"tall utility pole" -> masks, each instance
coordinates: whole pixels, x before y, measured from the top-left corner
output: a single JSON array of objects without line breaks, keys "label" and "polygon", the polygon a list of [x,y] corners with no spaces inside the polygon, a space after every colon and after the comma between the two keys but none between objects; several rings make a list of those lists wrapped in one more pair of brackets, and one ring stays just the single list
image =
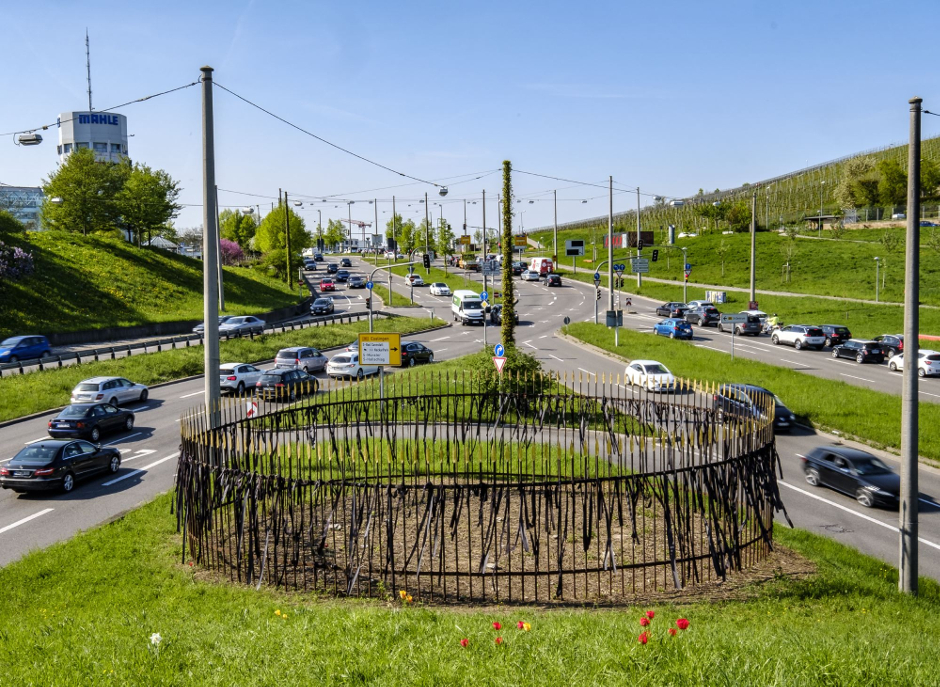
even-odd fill
[{"label": "tall utility pole", "polygon": [[[428,252],[431,244],[430,237],[430,224],[428,202],[428,194],[429,193],[425,192],[425,199],[424,206],[425,204],[426,237],[426,244],[425,251]],[[428,275],[430,272],[428,269]]]},{"label": "tall utility pole", "polygon": [[288,199],[288,195],[285,190],[284,195],[285,234],[286,260],[286,267],[287,271],[286,280],[289,286],[291,283],[292,277],[291,270],[290,247],[290,226],[289,228],[290,215]]},{"label": "tall utility pole", "polygon": [[219,423],[220,384],[219,373],[220,359],[218,325],[218,275],[217,270],[219,245],[216,218],[214,139],[212,87],[212,67],[201,67],[202,76],[203,132],[202,148],[203,158],[203,218],[204,326],[204,383],[207,425],[214,429]]},{"label": "tall utility pole", "polygon": [[[217,252],[218,258],[217,262],[218,284],[218,288],[219,308],[221,312],[225,312],[224,289],[224,276],[222,268],[221,246]],[[219,245],[221,240],[220,231],[219,209],[218,198],[218,188],[216,184],[215,189],[216,211],[216,231],[219,238]],[[236,223],[239,219],[238,214],[236,210]]]},{"label": "tall utility pole", "polygon": [[557,190],[553,190],[554,220],[553,244],[554,248],[553,253],[553,264],[557,269],[558,259],[558,252],[557,233],[558,229],[557,220]]},{"label": "tall utility pole", "polygon": [[751,240],[750,247],[750,301],[756,301],[756,195],[756,191],[752,194],[751,211],[750,236]]},{"label": "tall utility pole", "polygon": [[608,228],[608,275],[609,297],[609,305],[608,310],[612,312],[614,311],[613,252],[613,242],[612,238],[613,220],[613,203],[612,176],[609,176],[609,205]]},{"label": "tall utility pole", "polygon": [[[378,217],[377,204],[377,199],[374,199],[373,203],[374,207],[374,211],[373,238],[379,231]],[[378,246],[370,246],[376,250],[375,258],[377,266],[378,254]],[[374,243],[374,237],[373,240]]]},{"label": "tall utility pole", "polygon": [[910,136],[909,149],[905,278],[904,342],[904,364],[902,374],[900,497],[899,517],[900,537],[899,590],[915,596],[918,591],[918,509],[919,497],[918,474],[918,406],[919,294],[920,198],[921,113],[922,98],[917,97],[910,99]]},{"label": "tall utility pole", "polygon": [[[641,251],[640,247],[641,243],[641,233],[640,210],[640,190],[638,186],[636,190],[637,196],[637,217],[636,224],[637,258],[641,258]],[[638,290],[642,285],[642,273],[638,271],[637,274],[637,284]]]},{"label": "tall utility pole", "polygon": [[[482,230],[484,251],[483,252],[483,258],[484,262],[482,271],[483,275],[483,279],[484,291],[487,291],[486,268],[487,249],[486,230],[485,188],[482,192]],[[484,335],[485,333],[486,323],[485,314],[484,312]]]}]

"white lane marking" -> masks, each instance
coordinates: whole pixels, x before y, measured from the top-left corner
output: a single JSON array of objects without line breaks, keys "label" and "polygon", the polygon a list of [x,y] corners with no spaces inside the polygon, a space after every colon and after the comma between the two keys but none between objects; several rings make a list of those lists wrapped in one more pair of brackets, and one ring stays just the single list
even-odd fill
[{"label": "white lane marking", "polygon": [[132,471],[126,474],[102,484],[102,486],[110,486],[137,475],[160,464],[177,457],[180,453],[175,453],[168,456],[143,467]]},{"label": "white lane marking", "polygon": [[849,365],[853,366],[856,364],[847,361],[836,359],[835,358],[833,362],[835,362],[841,364]]},{"label": "white lane marking", "polygon": [[195,396],[200,394],[204,394],[205,392],[206,391],[203,390],[199,391],[184,395],[178,398],[183,399]]},{"label": "white lane marking", "polygon": [[450,349],[439,349],[438,352],[441,353],[446,351]]},{"label": "white lane marking", "polygon": [[[870,516],[858,512],[845,506],[802,489],[783,481],[779,481],[779,484],[809,497],[827,504],[892,531],[896,533],[899,532],[899,528],[888,524]],[[940,544],[935,543],[918,537],[918,541],[934,548],[940,550]]]},{"label": "white lane marking", "polygon": [[53,508],[48,508],[33,514],[0,529],[0,534],[2,534],[17,527],[54,510]]},{"label": "white lane marking", "polygon": [[41,438],[33,440],[26,442],[24,442],[24,445],[28,445],[52,438],[50,437],[41,437]]},{"label": "white lane marking", "polygon": [[107,443],[102,444],[106,446],[114,444],[118,442],[133,438],[133,437],[138,436],[142,434],[142,432],[137,432],[127,436],[119,438]]},{"label": "white lane marking", "polygon": [[542,335],[544,336],[540,336],[539,339],[543,339],[547,338],[548,335]]},{"label": "white lane marking", "polygon": [[717,348],[714,347],[701,344],[696,344],[696,348],[697,347],[705,348],[721,352],[725,352],[721,349]]},{"label": "white lane marking", "polygon": [[927,392],[923,391],[919,391],[919,393],[924,394],[929,396],[934,397],[940,398],[940,395],[934,394]]},{"label": "white lane marking", "polygon": [[590,374],[594,374],[593,373],[589,371],[579,367],[578,370],[590,375]]},{"label": "white lane marking", "polygon": [[844,373],[840,373],[841,376],[843,376],[864,381],[871,383],[877,383],[873,380],[872,380],[851,375]]},{"label": "white lane marking", "polygon": [[441,341],[446,340],[450,338],[449,334],[448,336],[441,337],[434,339],[430,340],[433,342]]},{"label": "white lane marking", "polygon": [[156,453],[156,450],[150,449],[142,449],[135,452],[135,454],[130,457],[122,459],[122,463],[133,460],[145,457],[151,454]]},{"label": "white lane marking", "polygon": [[532,348],[537,350],[537,347],[528,342],[524,342],[524,345],[526,345]]},{"label": "white lane marking", "polygon": [[786,359],[781,359],[782,361],[791,363],[792,364],[796,365],[804,369],[810,369],[804,365],[806,364]]},{"label": "white lane marking", "polygon": [[552,354],[549,354],[549,356],[560,362],[564,362],[562,359]]}]

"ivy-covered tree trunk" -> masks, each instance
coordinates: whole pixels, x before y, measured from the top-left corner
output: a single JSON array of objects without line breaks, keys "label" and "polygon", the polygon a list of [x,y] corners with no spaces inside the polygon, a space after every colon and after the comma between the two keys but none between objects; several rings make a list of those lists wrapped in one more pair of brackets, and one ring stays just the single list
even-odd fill
[{"label": "ivy-covered tree trunk", "polygon": [[502,255],[503,255],[502,276],[503,309],[502,314],[501,337],[504,347],[508,349],[515,347],[514,337],[515,321],[514,284],[512,280],[513,243],[512,228],[512,213],[513,201],[511,177],[511,162],[507,160],[503,162],[503,190],[502,194],[503,214]]}]

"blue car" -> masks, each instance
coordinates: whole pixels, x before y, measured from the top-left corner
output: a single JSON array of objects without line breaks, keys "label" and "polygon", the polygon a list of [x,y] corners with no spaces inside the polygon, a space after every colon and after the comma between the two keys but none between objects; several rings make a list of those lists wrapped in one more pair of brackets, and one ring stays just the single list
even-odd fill
[{"label": "blue car", "polygon": [[21,361],[44,358],[51,355],[51,350],[48,340],[43,336],[16,336],[0,342],[0,364],[13,363]]},{"label": "blue car", "polygon": [[684,320],[671,318],[662,321],[653,326],[653,330],[655,334],[681,339],[693,339],[693,331],[691,325]]}]

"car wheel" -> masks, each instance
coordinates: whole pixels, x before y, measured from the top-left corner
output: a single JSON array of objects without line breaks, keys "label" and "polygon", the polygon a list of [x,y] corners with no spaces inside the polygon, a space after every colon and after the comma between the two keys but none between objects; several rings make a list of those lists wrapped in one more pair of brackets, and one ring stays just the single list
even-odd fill
[{"label": "car wheel", "polygon": [[91,430],[90,437],[93,442],[97,443],[100,438],[100,429],[96,426]]},{"label": "car wheel", "polygon": [[75,485],[75,479],[73,473],[65,473],[67,474],[63,477],[62,490],[65,493],[70,493],[73,489]]},{"label": "car wheel", "polygon": [[896,363],[892,362],[890,362],[888,366],[889,370],[891,371],[895,371],[897,370],[897,366]]},{"label": "car wheel", "polygon": [[820,485],[820,476],[818,471],[814,468],[808,468],[805,473],[805,479],[808,484],[815,487]]},{"label": "car wheel", "polygon": [[923,368],[919,368],[917,373],[919,378],[920,376],[921,378],[925,377],[925,371]]},{"label": "car wheel", "polygon": [[719,322],[718,327],[718,331],[722,333],[724,333],[724,329],[722,325]]},{"label": "car wheel", "polygon": [[824,346],[830,347],[833,345],[832,342],[830,338],[826,338]]},{"label": "car wheel", "polygon": [[360,381],[364,379],[364,373],[362,369],[360,368],[357,372],[356,377],[358,381]]},{"label": "car wheel", "polygon": [[117,456],[113,456],[109,463],[109,473],[113,474],[118,472],[120,465],[120,458]]},{"label": "car wheel", "polygon": [[241,397],[244,393],[245,389],[245,387],[243,382],[239,382],[236,389],[236,395]]},{"label": "car wheel", "polygon": [[9,362],[14,364],[18,362],[18,357],[16,356],[10,356],[8,360],[9,360]]},{"label": "car wheel", "polygon": [[141,392],[139,399],[139,402],[142,403],[146,402],[148,399],[149,393],[146,389]]},{"label": "car wheel", "polygon": [[856,357],[856,362],[860,364],[863,363],[864,359],[863,355],[862,354],[858,354]]},{"label": "car wheel", "polygon": [[669,338],[674,339],[675,339],[676,336],[674,331],[669,334]]},{"label": "car wheel", "polygon": [[109,404],[115,407],[118,407],[118,402],[116,398],[117,397],[113,397],[109,400]]},{"label": "car wheel", "polygon": [[288,395],[288,401],[293,403],[296,399],[296,393],[294,389],[291,389]]},{"label": "car wheel", "polygon": [[130,432],[133,428],[134,424],[134,417],[132,416],[128,416],[125,420],[125,429]]},{"label": "car wheel", "polygon": [[433,353],[430,353],[428,359],[428,363],[430,364],[434,362],[434,357]]},{"label": "car wheel", "polygon": [[798,339],[797,339],[794,344],[794,348],[797,350],[801,350],[803,347],[802,341]]},{"label": "car wheel", "polygon": [[771,343],[774,345],[778,345],[779,343],[779,338],[775,336],[773,336],[771,340]]},{"label": "car wheel", "polygon": [[40,356],[40,358],[44,360],[44,359],[48,358],[52,355],[50,351],[43,351]]},{"label": "car wheel", "polygon": [[870,491],[865,489],[859,488],[856,493],[856,499],[863,507],[870,508],[874,506],[874,499]]},{"label": "car wheel", "polygon": [[833,349],[831,353],[831,356],[834,358],[838,358],[839,356],[838,350],[834,349]]},{"label": "car wheel", "polygon": [[413,357],[409,359],[408,367],[414,367],[416,363],[416,361],[414,357]]}]

